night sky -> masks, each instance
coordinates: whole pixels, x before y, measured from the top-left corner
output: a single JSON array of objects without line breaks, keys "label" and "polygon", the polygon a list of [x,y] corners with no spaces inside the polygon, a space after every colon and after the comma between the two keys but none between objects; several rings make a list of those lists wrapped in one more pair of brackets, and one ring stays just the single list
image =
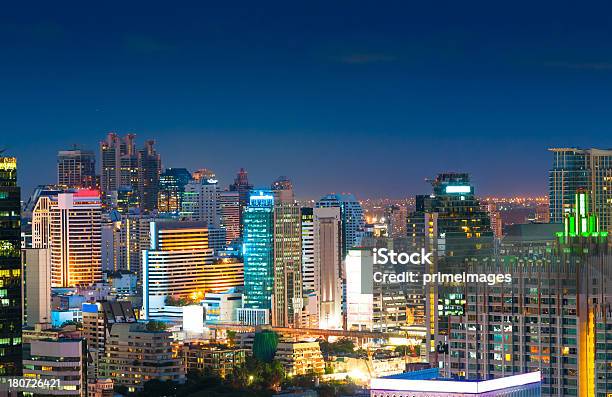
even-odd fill
[{"label": "night sky", "polygon": [[230,183],[239,167],[245,167],[255,185],[266,185],[281,174],[292,178],[298,197],[317,197],[328,192],[354,192],[359,198],[387,196],[397,198],[430,191],[424,179],[442,171],[470,171],[479,194],[545,194],[551,155],[546,149],[552,146],[612,147],[612,4],[600,3],[462,1],[386,2],[206,2],[61,2],[6,2],[0,14],[0,147],[8,147],[8,154],[19,157],[21,183],[27,195],[36,184],[55,182],[56,152],[75,143],[95,150],[108,131],[137,133],[138,141],[155,138],[165,167],[212,168],[224,185]]}]

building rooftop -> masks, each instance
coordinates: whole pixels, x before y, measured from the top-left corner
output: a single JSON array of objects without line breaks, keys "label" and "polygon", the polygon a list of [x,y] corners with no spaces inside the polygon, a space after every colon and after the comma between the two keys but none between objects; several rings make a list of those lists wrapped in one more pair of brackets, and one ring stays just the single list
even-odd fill
[{"label": "building rooftop", "polygon": [[541,374],[539,371],[489,380],[462,380],[439,378],[439,372],[434,368],[400,374],[382,378],[373,378],[371,381],[371,390],[385,390],[431,392],[466,393],[474,394],[483,393],[515,387],[538,383],[541,382]]}]

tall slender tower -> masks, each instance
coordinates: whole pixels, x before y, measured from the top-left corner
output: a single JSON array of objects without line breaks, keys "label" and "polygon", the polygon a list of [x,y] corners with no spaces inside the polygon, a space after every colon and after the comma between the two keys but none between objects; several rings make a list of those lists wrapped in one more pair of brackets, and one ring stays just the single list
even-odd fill
[{"label": "tall slender tower", "polygon": [[19,375],[21,371],[21,338],[22,314],[21,299],[22,287],[20,239],[20,189],[17,185],[17,163],[14,157],[0,157],[0,276],[2,299],[3,303],[0,308],[0,374],[4,376],[9,375]]},{"label": "tall slender tower", "polygon": [[151,212],[157,209],[157,203],[160,184],[161,162],[161,158],[155,149],[153,140],[147,140],[145,144],[144,148],[138,151],[138,190],[140,206],[142,212],[147,213]]},{"label": "tall slender tower", "polygon": [[249,203],[249,192],[253,189],[253,185],[249,184],[247,172],[244,168],[241,168],[236,177],[233,184],[229,186],[229,191],[235,191],[239,193],[240,224],[241,234],[244,228],[244,224],[243,219],[244,210]]},{"label": "tall slender tower", "polygon": [[281,177],[272,183],[272,190],[274,197],[274,288],[272,318],[272,325],[297,327],[303,306],[302,285],[302,274],[301,261],[302,257],[301,238],[301,217],[300,208],[295,201],[291,181],[285,177]]}]

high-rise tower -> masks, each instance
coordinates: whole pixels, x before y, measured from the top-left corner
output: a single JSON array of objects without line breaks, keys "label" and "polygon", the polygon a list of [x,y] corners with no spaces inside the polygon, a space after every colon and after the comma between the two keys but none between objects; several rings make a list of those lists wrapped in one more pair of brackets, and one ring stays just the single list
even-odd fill
[{"label": "high-rise tower", "polygon": [[612,150],[567,148],[553,148],[549,149],[553,154],[553,164],[549,174],[549,197],[550,221],[554,223],[561,223],[566,213],[570,212],[574,204],[575,195],[578,190],[585,189],[590,193],[591,197],[589,211],[597,216],[603,231],[612,231]]},{"label": "high-rise tower", "polygon": [[154,148],[154,140],[147,140],[142,150],[138,150],[138,190],[140,207],[142,212],[147,213],[151,212],[157,209],[157,205],[161,168],[161,158]]},{"label": "high-rise tower", "polygon": [[320,199],[316,204],[317,208],[335,207],[339,207],[341,211],[342,231],[342,258],[345,257],[349,249],[359,244],[364,231],[365,225],[363,210],[360,204],[353,194],[328,194]]},{"label": "high-rise tower", "polygon": [[33,229],[33,248],[50,248],[51,276],[52,287],[70,287],[91,285],[101,280],[101,203],[98,190],[80,190],[72,193],[60,193],[54,196],[41,196],[33,212],[33,224],[41,226]]},{"label": "high-rise tower", "polygon": [[58,185],[70,188],[96,188],[96,179],[95,156],[94,152],[89,150],[80,150],[75,147],[73,149],[58,151],[57,168],[57,181]]},{"label": "high-rise tower", "polygon": [[2,298],[2,304],[0,308],[0,375],[19,375],[21,371],[21,350],[22,303],[21,295],[22,287],[20,237],[20,189],[17,184],[17,160],[12,157],[0,157],[0,278]]}]

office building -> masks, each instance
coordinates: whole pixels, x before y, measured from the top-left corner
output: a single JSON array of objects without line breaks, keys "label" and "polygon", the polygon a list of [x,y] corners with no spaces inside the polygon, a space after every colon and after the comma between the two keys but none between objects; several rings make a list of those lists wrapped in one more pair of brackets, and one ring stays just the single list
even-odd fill
[{"label": "office building", "polygon": [[272,325],[298,327],[304,305],[302,292],[301,265],[302,252],[301,245],[301,219],[300,208],[295,201],[291,182],[285,177],[281,177],[272,183],[272,191],[274,198],[273,216],[274,220],[274,231],[273,235],[274,245],[273,255],[274,259],[274,276],[273,303],[271,315]]},{"label": "office building", "polygon": [[108,134],[106,139],[100,143],[100,156],[101,164],[100,187],[104,200],[111,196],[111,192],[117,191],[121,187],[130,187],[134,193],[138,191],[138,180],[139,176],[138,165],[138,156],[135,145],[135,134],[127,134],[124,138],[112,132]]},{"label": "office building", "polygon": [[145,382],[153,379],[185,383],[185,371],[180,357],[174,358],[172,349],[172,334],[166,331],[149,329],[144,323],[117,323],[112,326],[106,344],[105,355],[100,367],[100,376],[112,379],[116,386],[125,386],[129,392],[141,391]]},{"label": "office building", "polygon": [[226,257],[224,258],[215,258],[213,262],[204,265],[204,290],[207,292],[218,293],[225,292],[233,288],[244,286],[244,262],[238,258]]},{"label": "office building", "polygon": [[542,396],[604,396],[612,390],[612,371],[609,364],[612,351],[608,342],[612,339],[612,281],[612,261],[607,232],[598,230],[596,216],[589,211],[589,194],[585,191],[576,194],[574,207],[565,217],[564,225],[547,224],[515,225],[502,240],[499,256],[490,259],[474,258],[469,263],[469,272],[506,273],[512,274],[512,282],[492,287],[480,284],[468,284],[466,310],[464,316],[450,316],[449,353],[438,358],[440,365],[453,375],[468,379],[485,378],[497,378],[537,370],[542,371]]},{"label": "office building", "polygon": [[[434,192],[428,195],[417,195],[415,202],[415,210],[407,216],[407,233],[411,246],[423,248],[432,254],[432,264],[426,264],[426,268],[421,270],[430,273],[438,272],[452,274],[466,271],[466,260],[474,257],[491,258],[494,248],[494,237],[488,213],[482,209],[480,203],[476,197],[468,173],[442,173],[430,181]],[[427,324],[429,333],[428,348],[433,354],[438,336],[448,334],[449,330],[448,316],[462,314],[465,304],[465,295],[464,286],[459,283],[429,283],[427,287],[426,294],[428,301],[426,307]]]},{"label": "office building", "polygon": [[[79,190],[71,193],[60,193],[55,196],[41,196],[34,211],[33,222],[36,226],[33,230],[33,242],[34,248],[50,248],[51,276],[52,287],[67,287],[91,285],[101,280],[101,203],[98,191],[94,190]],[[46,242],[44,236],[48,230],[48,234]]]},{"label": "office building", "polygon": [[343,325],[341,307],[342,296],[341,259],[341,223],[340,208],[335,207],[315,208],[313,212],[314,235],[314,272],[315,290],[319,307],[318,314],[319,327],[323,329],[341,329]]},{"label": "office building", "polygon": [[74,149],[68,150],[63,150],[58,152],[57,165],[57,184],[67,188],[96,188],[97,182],[96,174],[95,155],[93,151],[76,149],[76,145]]},{"label": "office building", "polygon": [[158,211],[161,216],[168,216],[178,218],[182,207],[182,199],[185,187],[193,177],[186,168],[167,168],[160,176],[158,199]]},{"label": "office building", "polygon": [[302,280],[304,293],[314,291],[315,289],[315,284],[314,233],[314,221],[313,208],[309,207],[303,207],[301,210],[302,245]]},{"label": "office building", "polygon": [[142,213],[149,213],[157,209],[161,167],[161,158],[155,149],[153,140],[147,140],[143,148],[138,151],[138,192],[140,207]]},{"label": "office building", "polygon": [[83,397],[87,396],[87,354],[85,341],[78,337],[78,333],[57,329],[51,329],[49,324],[35,324],[37,326],[24,330],[23,351],[23,375],[27,378],[47,380],[51,386],[54,380],[59,380],[58,384],[39,394],[46,395],[78,396]]},{"label": "office building", "polygon": [[225,191],[224,192],[220,192],[218,197],[220,210],[220,226],[226,230],[226,245],[229,245],[233,242],[237,241],[240,237],[240,211],[239,192]]},{"label": "office building", "polygon": [[451,397],[462,397],[466,396],[479,397],[540,397],[541,379],[541,372],[533,372],[510,376],[498,379],[488,380],[469,381],[443,378],[439,376],[437,367],[423,370],[403,373],[380,378],[371,379],[370,397],[428,397],[432,396]]},{"label": "office building", "polygon": [[129,214],[120,214],[118,211],[112,210],[102,224],[101,229],[101,250],[102,270],[111,271],[127,271],[135,273],[141,279],[142,274],[141,270],[142,256],[142,251],[148,248],[150,244],[150,239],[149,235],[150,229],[150,222],[156,220],[149,215]]},{"label": "office building", "polygon": [[254,309],[269,313],[272,307],[272,297],[274,289],[274,198],[271,190],[254,190],[249,197],[249,203],[244,212],[244,227],[243,242],[245,285],[243,304],[245,309]]},{"label": "office building", "polygon": [[387,228],[387,236],[393,238],[404,237],[406,234],[406,222],[407,212],[406,208],[398,205],[393,204],[386,207],[384,211],[384,221]]},{"label": "office building", "polygon": [[114,397],[114,382],[110,379],[98,379],[88,383],[88,397]]},{"label": "office building", "polygon": [[234,179],[234,183],[229,186],[229,190],[235,192],[239,193],[240,222],[241,228],[241,233],[242,233],[244,224],[243,221],[244,210],[249,203],[249,198],[250,192],[253,188],[253,185],[250,184],[248,180],[248,175],[245,169],[241,168],[237,174],[236,178]]},{"label": "office building", "polygon": [[22,292],[23,302],[22,306],[23,310],[23,323],[29,326],[33,326],[38,323],[49,323],[51,320],[51,274],[50,253],[49,249],[24,249],[22,252],[22,265],[23,283]]},{"label": "office building", "polygon": [[217,180],[212,178],[205,179],[203,178],[197,181],[195,180],[190,181],[185,187],[182,204],[181,213],[181,218],[188,220],[203,222],[210,227],[220,227],[221,209],[219,203],[219,196],[220,192]]},{"label": "office building", "polygon": [[90,380],[98,378],[99,374],[100,363],[104,356],[106,343],[109,338],[111,328],[114,324],[121,323],[133,323],[137,321],[135,313],[130,302],[126,301],[101,301],[94,303],[82,303],[82,334],[87,343],[88,352],[91,359],[89,363],[88,376]]},{"label": "office building", "polygon": [[573,207],[576,191],[587,189],[591,194],[591,198],[589,211],[596,215],[599,220],[601,230],[612,231],[612,150],[568,148],[552,148],[548,150],[553,153],[553,163],[549,175],[549,199],[550,223],[562,223],[565,215]]},{"label": "office building", "polygon": [[345,257],[349,249],[359,245],[365,229],[365,222],[362,207],[353,194],[330,194],[323,197],[315,204],[317,208],[337,207],[341,209],[342,231],[342,258]]},{"label": "office building", "polygon": [[146,319],[163,317],[165,305],[174,306],[167,303],[167,299],[190,299],[197,302],[203,298],[206,288],[207,266],[212,265],[214,260],[213,251],[209,246],[208,228],[204,222],[174,221],[156,221],[150,223],[150,247],[143,252],[143,315]]},{"label": "office building", "polygon": [[17,375],[21,372],[21,340],[22,302],[21,257],[20,214],[21,210],[20,197],[20,189],[17,184],[17,160],[12,157],[0,157],[0,280],[2,299],[0,310],[0,376]]},{"label": "office building", "polygon": [[201,342],[187,342],[182,347],[182,352],[185,365],[187,372],[208,373],[223,378],[232,374],[237,369],[245,364],[247,355],[249,351],[245,349]]}]

